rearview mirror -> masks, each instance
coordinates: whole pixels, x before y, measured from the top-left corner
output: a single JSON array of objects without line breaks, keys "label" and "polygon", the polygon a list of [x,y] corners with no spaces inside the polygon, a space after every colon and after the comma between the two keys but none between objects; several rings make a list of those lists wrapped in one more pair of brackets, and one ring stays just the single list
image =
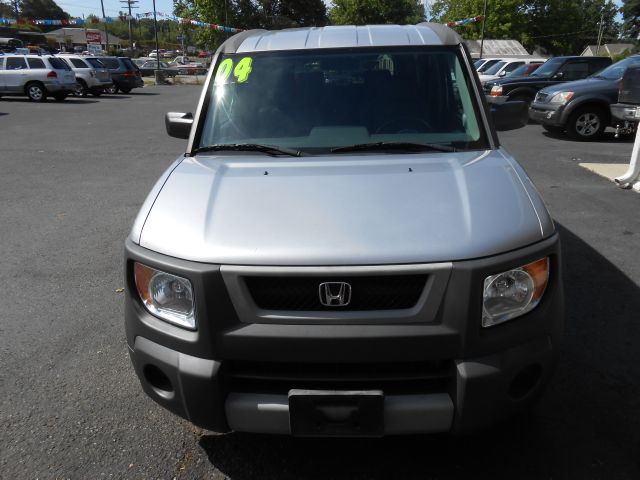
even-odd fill
[{"label": "rearview mirror", "polygon": [[528,103],[521,101],[510,101],[500,104],[491,104],[491,113],[496,130],[500,131],[504,131],[516,129],[524,127],[528,122]]},{"label": "rearview mirror", "polygon": [[168,112],[165,117],[165,124],[168,135],[176,138],[187,139],[189,138],[190,132],[193,122],[193,117],[192,113],[172,112]]}]

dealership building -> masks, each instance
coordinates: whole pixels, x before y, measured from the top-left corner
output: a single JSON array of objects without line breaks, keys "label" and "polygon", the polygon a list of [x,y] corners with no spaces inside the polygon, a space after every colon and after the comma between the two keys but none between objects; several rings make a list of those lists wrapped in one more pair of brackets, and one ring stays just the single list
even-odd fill
[{"label": "dealership building", "polygon": [[74,28],[65,27],[44,34],[48,40],[56,43],[61,50],[73,50],[73,47],[82,47],[86,49],[88,44],[101,45],[103,50],[106,50],[107,42],[110,47],[121,48],[123,40],[113,35],[105,32],[101,30],[88,28]]}]

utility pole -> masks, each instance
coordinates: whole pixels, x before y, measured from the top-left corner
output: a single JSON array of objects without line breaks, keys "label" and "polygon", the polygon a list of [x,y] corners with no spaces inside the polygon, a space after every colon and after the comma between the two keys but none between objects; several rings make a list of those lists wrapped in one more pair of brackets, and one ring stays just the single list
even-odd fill
[{"label": "utility pole", "polygon": [[108,54],[109,46],[109,39],[107,25],[105,12],[104,8],[104,4],[103,0],[101,0],[102,15],[103,17],[104,28],[106,40],[106,45],[105,43],[107,55]]},{"label": "utility pole", "polygon": [[133,46],[133,39],[131,19],[132,17],[132,8],[140,8],[132,5],[140,2],[137,0],[120,0],[120,3],[127,4],[129,16],[128,17],[128,23],[129,45],[129,51],[132,52]]},{"label": "utility pole", "polygon": [[160,56],[159,49],[158,32],[157,19],[156,4],[155,0],[153,0],[154,25],[155,38],[157,67],[155,73],[156,85],[161,84],[163,79],[162,76],[162,72],[160,68]]},{"label": "utility pole", "polygon": [[603,36],[603,32],[604,14],[604,9],[603,7],[601,14],[600,24],[599,29],[597,44],[596,56],[600,55],[599,54],[601,44]]},{"label": "utility pole", "polygon": [[484,34],[485,26],[487,19],[487,6],[488,0],[484,0],[483,18],[481,28],[481,35],[480,54],[480,58],[483,58],[483,54]]}]

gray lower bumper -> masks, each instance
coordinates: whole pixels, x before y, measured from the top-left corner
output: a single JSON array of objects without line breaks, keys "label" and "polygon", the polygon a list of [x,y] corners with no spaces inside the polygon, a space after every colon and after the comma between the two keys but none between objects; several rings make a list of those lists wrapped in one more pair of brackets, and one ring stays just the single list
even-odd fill
[{"label": "gray lower bumper", "polygon": [[611,113],[613,117],[619,120],[634,122],[640,121],[640,106],[636,105],[624,104],[614,104],[610,106]]},{"label": "gray lower bumper", "polygon": [[[386,396],[384,400],[384,435],[449,432],[453,421],[454,407],[449,394],[441,394],[409,395],[394,395]],[[275,434],[291,434],[289,412],[289,403],[287,395],[279,395],[240,393],[229,393],[225,405],[225,411],[229,427],[234,431]]]},{"label": "gray lower bumper", "polygon": [[[447,432],[468,432],[494,424],[531,404],[542,392],[554,369],[555,357],[550,338],[541,338],[487,357],[457,361],[451,377],[451,389],[432,393],[392,394],[384,396],[384,435]],[[193,357],[170,349],[138,336],[130,354],[144,391],[159,404],[199,426],[220,432],[232,430],[257,433],[290,434],[289,402],[286,393],[272,394],[227,390],[221,362]]]}]

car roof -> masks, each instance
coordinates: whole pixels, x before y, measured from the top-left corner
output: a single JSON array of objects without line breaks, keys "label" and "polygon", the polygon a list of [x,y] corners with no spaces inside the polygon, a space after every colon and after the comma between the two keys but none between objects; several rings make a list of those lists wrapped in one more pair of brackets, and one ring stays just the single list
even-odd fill
[{"label": "car roof", "polygon": [[223,53],[239,53],[267,51],[333,48],[347,48],[380,46],[457,45],[462,43],[462,39],[455,31],[443,25],[425,22],[417,25],[394,25],[338,26],[295,28],[275,31],[261,30],[251,30],[239,33],[228,39],[220,48]]}]

